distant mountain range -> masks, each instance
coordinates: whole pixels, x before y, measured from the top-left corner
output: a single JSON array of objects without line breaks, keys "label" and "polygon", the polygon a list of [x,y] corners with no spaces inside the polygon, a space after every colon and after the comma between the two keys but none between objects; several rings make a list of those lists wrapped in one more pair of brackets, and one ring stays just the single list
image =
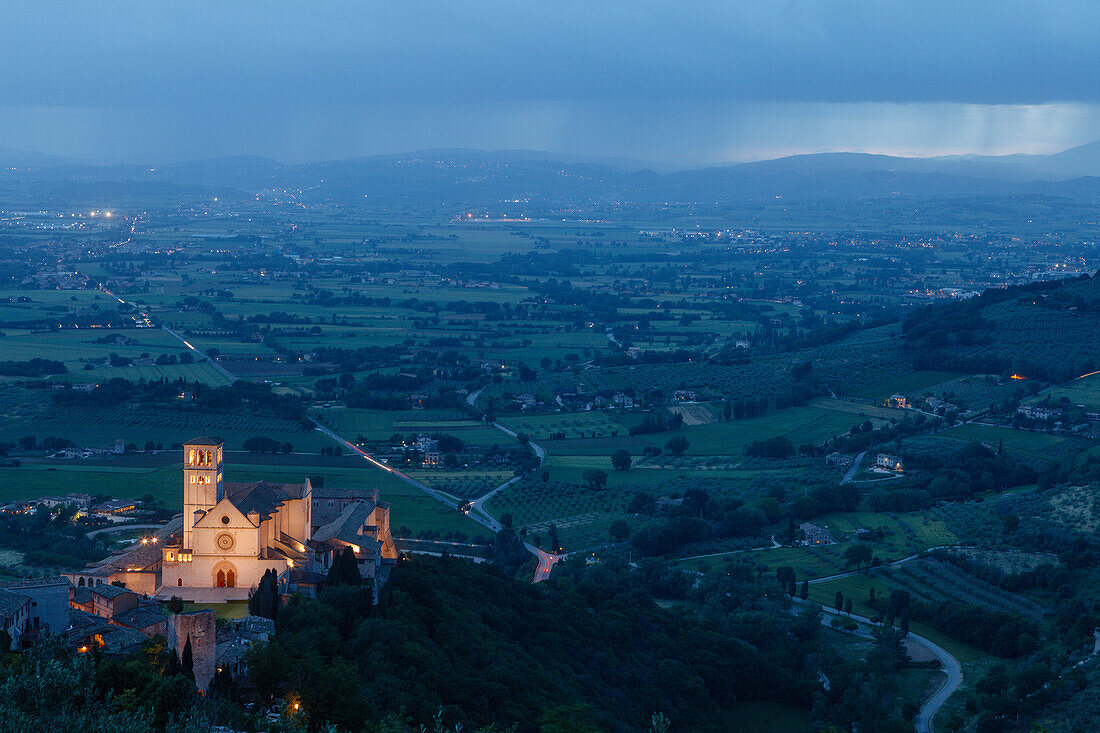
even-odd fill
[{"label": "distant mountain range", "polygon": [[346,205],[471,205],[487,207],[517,201],[548,205],[687,202],[727,203],[776,200],[837,200],[902,196],[925,197],[1040,195],[1095,201],[1100,194],[1100,145],[1099,141],[1049,155],[957,156],[918,158],[852,153],[801,154],[772,160],[682,170],[626,159],[573,156],[526,150],[487,151],[442,149],[305,164],[284,164],[264,157],[240,156],[164,164],[101,164],[0,148],[0,184],[8,191],[27,186],[59,196],[72,184],[86,193],[101,184],[112,190],[139,190],[155,182],[159,190],[201,195],[204,190],[235,191],[248,196],[265,191],[291,192],[305,202],[334,202]]}]

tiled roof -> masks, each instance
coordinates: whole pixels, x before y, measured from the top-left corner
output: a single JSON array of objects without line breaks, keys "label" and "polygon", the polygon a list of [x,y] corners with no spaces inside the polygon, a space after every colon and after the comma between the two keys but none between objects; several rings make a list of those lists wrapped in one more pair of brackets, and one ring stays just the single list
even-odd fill
[{"label": "tiled roof", "polygon": [[337,519],[319,528],[312,536],[312,540],[318,542],[326,542],[332,540],[336,540],[366,548],[373,548],[382,544],[371,537],[359,534],[359,530],[365,525],[374,509],[374,504],[360,501],[352,504],[345,508]]},{"label": "tiled roof", "polygon": [[65,578],[57,576],[51,577],[25,578],[6,580],[0,581],[0,588],[16,590],[20,588],[35,588],[59,585],[70,586],[70,582]]},{"label": "tiled roof", "polygon": [[202,436],[185,442],[184,445],[188,446],[193,445],[215,447],[223,444],[222,440],[205,436]]},{"label": "tiled roof", "polygon": [[253,511],[258,512],[263,519],[269,516],[283,503],[289,500],[301,498],[303,484],[279,484],[262,481],[248,483],[238,483],[226,482],[224,486],[226,495],[238,510],[246,515]]},{"label": "tiled roof", "polygon": [[326,499],[358,499],[366,501],[377,502],[379,492],[377,488],[355,487],[333,487],[321,486],[323,487],[312,487],[313,498],[321,500]]},{"label": "tiled roof", "polygon": [[139,568],[143,569],[162,559],[161,547],[157,543],[145,545],[136,542],[131,548],[121,553],[108,557],[100,563],[77,574],[99,577],[106,577],[116,573],[126,571],[130,568]]},{"label": "tiled roof", "polygon": [[21,610],[30,603],[30,599],[25,596],[0,589],[0,618],[10,618],[14,616]]},{"label": "tiled roof", "polygon": [[99,585],[89,587],[89,590],[93,593],[108,599],[113,599],[125,595],[138,595],[131,591],[125,588],[104,583]]}]

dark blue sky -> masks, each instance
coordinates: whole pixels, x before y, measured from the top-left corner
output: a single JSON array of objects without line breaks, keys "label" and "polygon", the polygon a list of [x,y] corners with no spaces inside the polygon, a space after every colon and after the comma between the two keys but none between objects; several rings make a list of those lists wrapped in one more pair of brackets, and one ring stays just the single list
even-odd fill
[{"label": "dark blue sky", "polygon": [[506,1],[398,2],[57,2],[5,3],[0,39],[0,146],[75,156],[154,159],[250,153],[294,162],[437,147],[526,148],[697,164],[820,150],[858,150],[922,154],[969,152],[1047,152],[1100,138],[1100,55],[1094,50],[1100,7],[1096,2],[787,1],[649,2]]}]

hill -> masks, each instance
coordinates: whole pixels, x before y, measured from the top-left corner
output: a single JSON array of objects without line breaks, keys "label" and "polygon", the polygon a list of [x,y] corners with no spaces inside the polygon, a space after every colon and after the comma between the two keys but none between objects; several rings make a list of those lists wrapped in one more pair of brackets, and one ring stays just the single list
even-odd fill
[{"label": "hill", "polygon": [[1100,344],[1095,337],[1100,331],[1100,277],[1086,275],[1075,279],[1042,282],[987,291],[969,300],[936,304],[913,311],[902,325],[906,346],[918,369],[941,369],[973,373],[1011,373],[1052,382],[1064,382],[1100,368]]}]

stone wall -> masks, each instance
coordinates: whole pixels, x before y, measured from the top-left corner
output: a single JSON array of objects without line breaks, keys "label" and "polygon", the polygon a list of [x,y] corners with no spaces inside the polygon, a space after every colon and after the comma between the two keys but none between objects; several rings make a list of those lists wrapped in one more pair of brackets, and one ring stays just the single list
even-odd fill
[{"label": "stone wall", "polygon": [[206,692],[214,676],[216,667],[216,626],[214,610],[205,609],[171,615],[168,620],[168,646],[181,657],[188,638],[191,642],[195,681],[200,691]]}]

